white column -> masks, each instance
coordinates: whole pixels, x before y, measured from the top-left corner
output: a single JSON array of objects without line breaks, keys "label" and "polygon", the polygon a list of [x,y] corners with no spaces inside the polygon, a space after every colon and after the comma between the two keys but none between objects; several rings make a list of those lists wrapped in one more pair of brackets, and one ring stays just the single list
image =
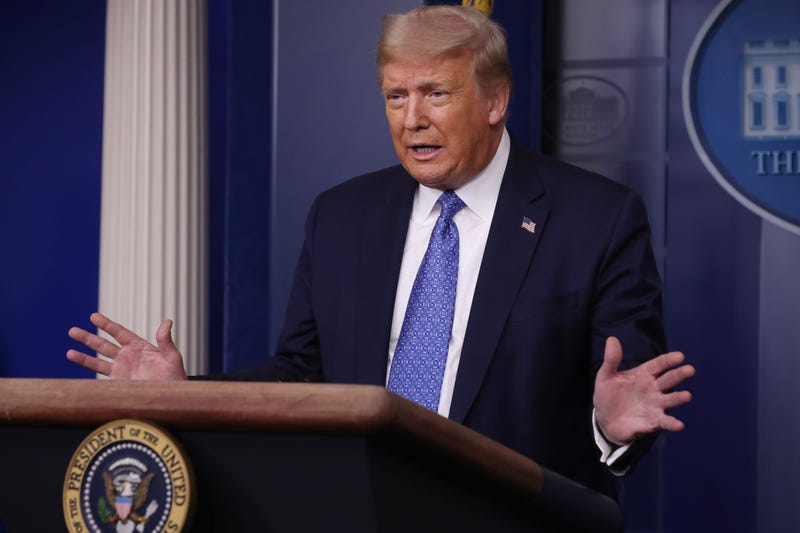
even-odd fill
[{"label": "white column", "polygon": [[164,318],[174,319],[173,334],[190,374],[207,372],[207,116],[206,93],[206,0],[108,0],[106,43],[99,310],[154,343],[155,330]]}]

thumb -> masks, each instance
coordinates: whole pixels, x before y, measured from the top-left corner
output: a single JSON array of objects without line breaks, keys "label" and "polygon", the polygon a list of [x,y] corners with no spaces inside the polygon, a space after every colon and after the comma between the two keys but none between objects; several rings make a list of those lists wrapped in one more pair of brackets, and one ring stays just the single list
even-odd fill
[{"label": "thumb", "polygon": [[618,338],[611,336],[606,339],[603,364],[599,370],[597,376],[598,379],[607,379],[613,377],[617,372],[622,360],[622,346]]},{"label": "thumb", "polygon": [[159,349],[163,352],[177,351],[177,347],[175,345],[171,335],[171,331],[173,324],[172,320],[165,319],[159,327],[156,333],[156,338]]}]

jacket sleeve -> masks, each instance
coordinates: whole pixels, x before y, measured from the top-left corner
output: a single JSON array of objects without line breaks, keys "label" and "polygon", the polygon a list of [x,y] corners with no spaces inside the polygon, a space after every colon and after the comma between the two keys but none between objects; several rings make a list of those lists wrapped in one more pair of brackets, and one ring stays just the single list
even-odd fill
[{"label": "jacket sleeve", "polygon": [[[651,244],[651,235],[645,208],[638,195],[630,191],[623,203],[608,242],[607,249],[597,281],[595,303],[592,322],[592,355],[594,371],[602,364],[606,338],[613,335],[620,339],[623,350],[623,361],[620,369],[631,368],[666,351],[666,344],[662,312],[662,287]],[[609,467],[612,472],[618,475],[630,472],[642,456],[652,445],[658,436],[658,432],[637,438],[623,454],[616,457]]]}]

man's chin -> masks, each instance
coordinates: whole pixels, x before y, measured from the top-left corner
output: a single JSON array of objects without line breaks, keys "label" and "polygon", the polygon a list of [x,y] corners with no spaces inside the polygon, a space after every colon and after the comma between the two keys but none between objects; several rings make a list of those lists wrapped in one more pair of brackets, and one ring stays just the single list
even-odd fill
[{"label": "man's chin", "polygon": [[413,164],[402,164],[408,173],[420,184],[428,188],[442,190],[442,191],[455,189],[461,186],[467,180],[452,176],[443,172],[428,168],[423,165]]}]

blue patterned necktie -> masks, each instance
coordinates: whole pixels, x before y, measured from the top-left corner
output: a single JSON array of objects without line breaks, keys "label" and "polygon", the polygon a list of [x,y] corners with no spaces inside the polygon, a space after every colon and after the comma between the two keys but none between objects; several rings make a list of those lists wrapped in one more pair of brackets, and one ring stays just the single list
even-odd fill
[{"label": "blue patterned necktie", "polygon": [[427,249],[416,276],[410,295],[403,323],[391,366],[387,388],[433,411],[437,412],[452,326],[458,270],[459,248],[458,230],[452,218],[466,204],[452,191],[445,191],[437,201],[441,206],[441,212],[432,232]]}]

